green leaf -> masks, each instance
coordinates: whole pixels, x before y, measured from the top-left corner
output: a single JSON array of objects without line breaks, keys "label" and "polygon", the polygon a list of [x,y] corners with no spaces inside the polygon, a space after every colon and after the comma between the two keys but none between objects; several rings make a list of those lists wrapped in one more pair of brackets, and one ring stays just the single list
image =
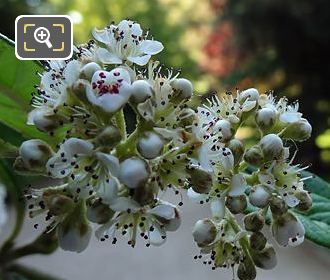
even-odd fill
[{"label": "green leaf", "polygon": [[313,178],[305,181],[305,189],[311,192],[313,200],[313,204],[311,209],[307,212],[303,212],[295,211],[295,213],[300,219],[304,225],[306,232],[306,237],[317,244],[325,247],[330,248],[330,184],[321,178],[309,172],[303,172],[303,177],[313,176]]},{"label": "green leaf", "polygon": [[13,158],[11,157],[16,157],[18,149],[17,147],[7,142],[0,138],[0,157],[7,158],[5,157]]},{"label": "green leaf", "polygon": [[37,71],[42,72],[44,71],[41,65],[34,61],[24,61],[16,58],[14,49],[13,42],[6,37],[0,34],[0,122],[21,134],[26,138],[38,138],[51,141],[51,137],[39,131],[34,127],[26,125],[27,114],[31,109],[30,104],[31,94],[34,90],[33,85],[39,83],[39,79],[36,74]]}]

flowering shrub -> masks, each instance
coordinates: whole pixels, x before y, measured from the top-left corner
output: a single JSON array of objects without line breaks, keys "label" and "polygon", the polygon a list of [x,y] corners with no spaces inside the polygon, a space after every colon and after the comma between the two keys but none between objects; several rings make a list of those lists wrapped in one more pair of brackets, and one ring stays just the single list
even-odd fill
[{"label": "flowering shrub", "polygon": [[[265,224],[270,224],[272,236],[280,246],[296,246],[304,241],[305,229],[299,218],[291,210],[307,211],[312,205],[311,195],[304,189],[304,181],[312,177],[301,177],[301,171],[307,168],[293,162],[297,151],[292,144],[309,139],[312,127],[298,110],[298,103],[290,104],[285,97],[276,100],[272,93],[262,94],[253,88],[226,94],[222,97],[214,96],[197,106],[192,83],[173,70],[164,68],[151,57],[163,50],[163,44],[148,36],[135,21],[123,20],[117,25],[112,24],[102,30],[93,30],[94,40],[76,47],[72,59],[65,61],[49,61],[40,75],[40,82],[32,99],[33,110],[28,114],[28,124],[45,133],[61,137],[62,141],[55,147],[39,139],[32,139],[22,143],[13,167],[20,173],[30,175],[41,175],[57,179],[58,185],[37,189],[30,187],[25,193],[30,218],[43,214],[45,225],[33,225],[45,227],[45,234],[56,234],[60,247],[65,250],[80,252],[86,248],[93,232],[101,242],[109,241],[115,245],[121,235],[126,237],[129,245],[134,247],[137,242],[145,242],[146,246],[159,246],[165,242],[168,232],[176,231],[180,227],[182,199],[177,205],[160,198],[162,193],[171,190],[178,195],[185,191],[190,199],[198,204],[209,204],[211,212],[210,217],[195,222],[192,234],[200,253],[194,257],[215,268],[231,268],[239,279],[256,279],[256,268],[271,269],[276,265],[276,254],[274,248],[263,232]],[[254,144],[246,143],[237,137],[237,131],[244,125],[252,126],[258,136]],[[136,114],[136,129],[130,133],[126,124],[130,119],[123,107],[129,107]]]}]

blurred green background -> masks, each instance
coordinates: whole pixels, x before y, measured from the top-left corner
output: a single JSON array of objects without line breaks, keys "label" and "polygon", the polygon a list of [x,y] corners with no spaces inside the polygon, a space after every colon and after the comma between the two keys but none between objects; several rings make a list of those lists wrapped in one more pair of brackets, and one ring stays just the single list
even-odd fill
[{"label": "blurred green background", "polygon": [[[191,78],[198,93],[222,92],[254,86],[262,92],[274,89],[276,96],[286,95],[293,101],[299,98],[301,110],[313,125],[313,135],[311,139],[300,146],[300,160],[304,165],[312,164],[310,170],[329,179],[330,153],[330,100],[329,96],[330,62],[329,52],[330,48],[330,1],[326,0],[243,0],[179,0],[64,0],[0,0],[0,32],[14,39],[14,24],[16,16],[23,14],[69,14],[74,22],[74,39],[76,43],[81,43],[89,39],[93,27],[101,28],[113,21],[117,22],[126,18],[140,22],[145,29],[150,28],[150,35],[163,42],[165,49],[158,57],[164,64],[182,70],[183,76]],[[242,137],[249,137],[251,133],[247,129]]]}]

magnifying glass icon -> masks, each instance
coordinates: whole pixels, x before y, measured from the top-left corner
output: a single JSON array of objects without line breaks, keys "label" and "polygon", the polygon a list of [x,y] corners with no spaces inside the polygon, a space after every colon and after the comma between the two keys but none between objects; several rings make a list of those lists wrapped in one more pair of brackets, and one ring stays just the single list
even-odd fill
[{"label": "magnifying glass icon", "polygon": [[50,34],[49,30],[45,27],[38,27],[34,32],[34,39],[39,43],[44,43],[46,44],[48,48],[52,48],[52,45],[49,39],[50,38]]}]

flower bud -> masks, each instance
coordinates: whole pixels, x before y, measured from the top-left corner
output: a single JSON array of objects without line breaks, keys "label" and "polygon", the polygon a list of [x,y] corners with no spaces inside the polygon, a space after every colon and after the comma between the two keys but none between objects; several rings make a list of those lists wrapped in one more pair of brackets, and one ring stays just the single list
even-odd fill
[{"label": "flower bud", "polygon": [[155,158],[161,154],[164,145],[164,141],[161,136],[153,132],[146,132],[138,141],[137,147],[139,152],[143,157],[147,159],[151,159]]},{"label": "flower bud", "polygon": [[81,252],[86,249],[89,243],[90,237],[91,239],[92,230],[85,216],[85,210],[86,212],[85,206],[82,200],[71,213],[65,217],[65,218],[57,227],[57,231],[59,243],[59,246],[64,250],[76,252]]},{"label": "flower bud", "polygon": [[114,126],[108,126],[102,130],[100,134],[98,134],[95,140],[96,144],[99,146],[104,146],[108,148],[112,148],[113,147],[118,143],[120,142],[121,138],[121,134],[118,128]]},{"label": "flower bud", "polygon": [[177,96],[181,99],[189,99],[192,95],[193,91],[193,87],[191,82],[189,80],[182,78],[178,78],[174,80],[173,80],[171,84],[172,87],[176,96]]},{"label": "flower bud", "polygon": [[287,138],[292,139],[296,141],[302,141],[306,140],[311,137],[312,129],[312,127],[309,122],[305,119],[300,119],[300,120],[289,125],[285,130],[282,136],[284,137],[282,138]]},{"label": "flower bud", "polygon": [[287,205],[284,200],[280,197],[275,196],[277,197],[272,197],[270,200],[270,205],[271,211],[273,215],[280,216],[286,213],[288,209]]},{"label": "flower bud", "polygon": [[237,275],[240,280],[252,280],[256,278],[256,270],[255,266],[249,257],[245,257],[243,261],[239,263],[237,271]]},{"label": "flower bud", "polygon": [[247,200],[245,195],[242,195],[233,197],[228,196],[226,200],[226,205],[229,210],[234,214],[242,213],[246,208],[247,206]]},{"label": "flower bud", "polygon": [[244,155],[244,160],[248,163],[254,166],[260,166],[263,162],[264,159],[263,156],[262,152],[259,146],[254,146],[246,150],[246,151]]},{"label": "flower bud", "polygon": [[275,124],[276,120],[276,111],[270,108],[263,108],[257,111],[255,119],[257,124],[262,130],[265,130],[269,129]]},{"label": "flower bud", "polygon": [[264,249],[267,243],[267,239],[266,238],[263,234],[263,233],[259,231],[260,232],[253,232],[250,237],[250,245],[253,250],[255,250],[260,251]]},{"label": "flower bud", "polygon": [[221,135],[221,142],[225,142],[229,141],[232,137],[233,135],[233,131],[230,122],[224,119],[220,119],[222,120],[217,121],[215,125],[214,126],[214,131],[218,131]]},{"label": "flower bud", "polygon": [[245,100],[248,99],[252,101],[258,101],[259,95],[259,93],[257,89],[253,88],[248,88],[250,89],[247,89],[241,92],[240,95],[241,99],[240,102]]},{"label": "flower bud", "polygon": [[198,220],[195,224],[193,230],[193,237],[195,241],[199,247],[203,247],[208,245],[212,243],[215,239],[217,235],[217,229],[214,223],[209,219],[204,219],[202,220]]},{"label": "flower bud", "polygon": [[232,151],[234,158],[234,162],[235,166],[239,164],[241,162],[244,152],[244,146],[242,142],[240,140],[236,139],[232,139],[228,144],[228,148]]},{"label": "flower bud", "polygon": [[281,138],[275,134],[268,134],[261,139],[259,144],[262,151],[265,159],[268,160],[281,159],[279,158],[283,157],[284,151],[283,143]]},{"label": "flower bud", "polygon": [[49,145],[43,141],[38,139],[32,139],[27,141],[23,142],[19,150],[19,156],[16,160],[14,164],[15,169],[22,172],[26,171],[39,172],[45,172],[46,168],[46,164],[49,158],[53,155],[53,151]]},{"label": "flower bud", "polygon": [[212,175],[204,169],[197,167],[198,168],[193,168],[188,170],[188,174],[189,173],[191,177],[190,178],[191,186],[194,191],[198,193],[207,193],[209,192],[212,185]]},{"label": "flower bud", "polygon": [[81,70],[81,77],[86,79],[90,81],[96,71],[101,70],[101,69],[100,65],[94,62],[90,62],[83,66]]},{"label": "flower bud", "polygon": [[61,121],[63,121],[63,119],[58,115],[42,110],[33,110],[29,115],[28,120],[28,124],[32,124],[35,125],[38,130],[45,132],[49,132],[53,131],[61,125]]},{"label": "flower bud", "polygon": [[87,207],[87,216],[88,220],[94,223],[103,224],[110,220],[114,214],[114,210],[113,212],[107,205],[103,204],[100,200],[97,200]]},{"label": "flower bud", "polygon": [[149,173],[147,169],[146,163],[142,160],[136,157],[132,157],[123,161],[120,165],[119,178],[119,180],[123,183],[129,188],[134,189],[146,183],[147,180],[149,176]]},{"label": "flower bud", "polygon": [[273,269],[276,265],[277,264],[277,260],[276,253],[273,247],[269,245],[261,251],[255,251],[251,254],[254,262],[257,267],[267,270]]},{"label": "flower bud", "polygon": [[256,185],[255,187],[251,189],[251,191],[249,195],[249,201],[252,205],[256,207],[263,208],[267,206],[269,202],[269,200],[271,196],[262,185]]},{"label": "flower bud", "polygon": [[306,191],[301,191],[295,194],[295,195],[298,200],[299,200],[299,204],[295,207],[299,210],[302,211],[306,211],[310,209],[312,205],[312,199],[308,192]]},{"label": "flower bud", "polygon": [[132,91],[131,100],[136,103],[141,103],[145,101],[150,97],[152,96],[152,89],[150,85],[147,81],[143,80],[137,80],[132,83]]},{"label": "flower bud", "polygon": [[261,231],[265,223],[264,217],[259,213],[258,212],[254,212],[249,214],[244,217],[244,225],[246,230],[256,232]]},{"label": "flower bud", "polygon": [[57,216],[69,213],[74,207],[75,203],[72,199],[64,195],[60,194],[49,193],[45,192],[43,196],[45,203],[45,204],[47,208],[51,214]]}]

